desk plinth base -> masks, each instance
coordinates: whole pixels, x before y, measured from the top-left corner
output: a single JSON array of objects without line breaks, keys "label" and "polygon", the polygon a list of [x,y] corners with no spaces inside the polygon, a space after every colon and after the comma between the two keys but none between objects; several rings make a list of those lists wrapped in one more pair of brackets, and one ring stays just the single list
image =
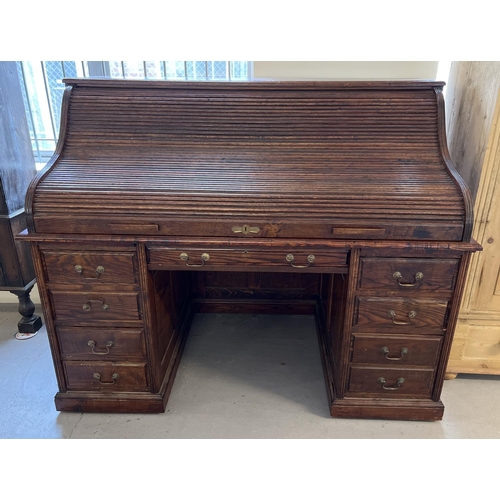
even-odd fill
[{"label": "desk plinth base", "polygon": [[330,406],[330,413],[332,417],[345,418],[356,418],[421,421],[437,421],[442,419],[444,411],[444,404],[440,401],[436,402],[428,400],[418,401],[413,400],[409,401],[400,400],[396,401],[379,400],[356,398],[335,399]]},{"label": "desk plinth base", "polygon": [[122,393],[118,395],[100,394],[93,392],[75,392],[56,393],[55,400],[55,406],[58,411],[92,412],[107,413],[161,413],[165,411],[166,397],[159,394],[126,394]]}]

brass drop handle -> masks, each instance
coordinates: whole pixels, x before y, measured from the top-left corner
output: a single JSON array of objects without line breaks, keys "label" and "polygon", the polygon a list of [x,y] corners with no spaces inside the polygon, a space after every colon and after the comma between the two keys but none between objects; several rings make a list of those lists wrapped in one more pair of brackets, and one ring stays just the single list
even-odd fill
[{"label": "brass drop handle", "polygon": [[393,274],[393,278],[397,281],[399,286],[402,287],[414,287],[418,285],[420,280],[422,280],[424,276],[422,272],[417,272],[414,276],[414,281],[410,283],[401,283],[402,275],[400,272],[396,272]]},{"label": "brass drop handle", "polygon": [[94,373],[93,376],[100,384],[105,385],[112,385],[116,383],[116,381],[119,377],[118,373],[113,373],[111,379],[112,377],[112,381],[110,382],[102,382],[101,379],[102,378],[100,373]]},{"label": "brass drop handle", "polygon": [[398,378],[397,381],[397,387],[387,387],[386,384],[387,383],[385,378],[383,377],[379,377],[377,381],[378,383],[382,384],[383,389],[385,390],[394,391],[400,389],[405,380],[403,377]]},{"label": "brass drop handle", "polygon": [[96,299],[91,299],[84,303],[82,307],[84,311],[90,311],[92,302],[97,302],[101,304],[101,309],[105,311],[109,310],[109,305],[106,304],[104,300]]},{"label": "brass drop handle", "polygon": [[210,258],[209,254],[208,253],[204,253],[201,255],[201,259],[202,263],[200,264],[191,264],[188,262],[189,258],[188,254],[184,252],[180,254],[180,259],[185,262],[186,266],[191,267],[200,267],[204,266],[205,262],[209,260]]},{"label": "brass drop handle", "polygon": [[87,277],[83,276],[83,267],[80,265],[75,265],[74,270],[78,273],[79,273],[82,278],[82,279],[93,280],[97,279],[101,276],[100,275],[104,273],[104,267],[102,266],[98,266],[95,270],[95,272],[96,276],[92,277]]},{"label": "brass drop handle", "polygon": [[390,350],[387,346],[383,346],[380,350],[382,354],[384,354],[386,359],[391,360],[401,360],[407,354],[408,354],[409,349],[405,347],[401,348],[400,353],[400,357],[389,357]]},{"label": "brass drop handle", "polygon": [[106,351],[104,352],[99,352],[95,351],[96,346],[96,342],[92,340],[89,340],[87,343],[88,346],[91,347],[92,351],[93,354],[100,355],[105,355],[109,354],[110,350],[110,348],[115,344],[111,341],[110,341],[105,345]]},{"label": "brass drop handle", "polygon": [[286,257],[286,261],[289,262],[292,267],[297,268],[308,268],[315,260],[315,256],[313,255],[308,255],[307,260],[308,264],[306,265],[295,265],[294,262],[294,255],[289,253]]},{"label": "brass drop handle", "polygon": [[407,325],[411,324],[411,320],[416,317],[417,313],[413,310],[409,312],[407,316],[409,320],[408,322],[398,321],[395,319],[397,315],[395,311],[391,310],[389,312],[388,310],[388,315],[392,320],[392,322],[396,325]]}]

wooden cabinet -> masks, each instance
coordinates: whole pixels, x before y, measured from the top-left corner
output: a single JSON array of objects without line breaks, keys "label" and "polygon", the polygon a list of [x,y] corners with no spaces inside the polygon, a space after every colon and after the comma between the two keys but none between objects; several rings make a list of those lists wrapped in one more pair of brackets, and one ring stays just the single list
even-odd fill
[{"label": "wooden cabinet", "polygon": [[[483,251],[472,258],[470,270],[464,293],[464,298],[459,316],[447,371],[447,378],[453,378],[457,373],[500,374],[500,93],[499,95],[491,124],[487,129],[489,137],[484,157],[475,204],[475,216],[474,237],[483,247]],[[475,105],[475,101],[465,103],[469,106]]]},{"label": "wooden cabinet", "polygon": [[19,297],[19,311],[22,317],[18,324],[19,334],[32,334],[38,331],[42,325],[41,318],[34,314],[36,308],[30,298],[30,293],[36,281],[32,260],[28,243],[15,240],[15,236],[26,228],[26,218],[24,210],[24,201],[29,183],[36,174],[35,166],[15,62],[0,62],[0,290],[9,291]]}]

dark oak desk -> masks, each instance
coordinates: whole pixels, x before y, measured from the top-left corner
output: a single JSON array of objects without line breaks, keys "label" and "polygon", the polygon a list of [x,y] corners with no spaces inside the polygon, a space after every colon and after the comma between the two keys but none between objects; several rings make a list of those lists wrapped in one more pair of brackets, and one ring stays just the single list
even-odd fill
[{"label": "dark oak desk", "polygon": [[442,82],[253,82],[231,83],[100,80],[67,80],[60,139],[53,160],[31,185],[27,195],[28,233],[22,237],[31,243],[59,388],[55,406],[60,410],[87,411],[164,412],[194,311],[315,314],[331,416],[439,420],[444,411],[440,396],[470,253],[481,248],[471,238],[472,211],[469,192],[452,166],[446,146]]}]

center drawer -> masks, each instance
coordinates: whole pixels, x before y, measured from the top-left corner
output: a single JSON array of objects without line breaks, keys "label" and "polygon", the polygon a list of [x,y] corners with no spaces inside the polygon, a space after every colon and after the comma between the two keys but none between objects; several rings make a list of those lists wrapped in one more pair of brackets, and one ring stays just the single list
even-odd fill
[{"label": "center drawer", "polygon": [[347,264],[347,251],[324,251],[319,252],[293,249],[279,250],[230,249],[150,247],[148,251],[148,268],[153,269],[181,269],[204,270],[209,269],[231,271],[238,270],[249,271],[269,270],[271,266],[275,272],[280,270],[288,272],[303,270],[310,272],[331,272],[333,268],[344,268]]}]

